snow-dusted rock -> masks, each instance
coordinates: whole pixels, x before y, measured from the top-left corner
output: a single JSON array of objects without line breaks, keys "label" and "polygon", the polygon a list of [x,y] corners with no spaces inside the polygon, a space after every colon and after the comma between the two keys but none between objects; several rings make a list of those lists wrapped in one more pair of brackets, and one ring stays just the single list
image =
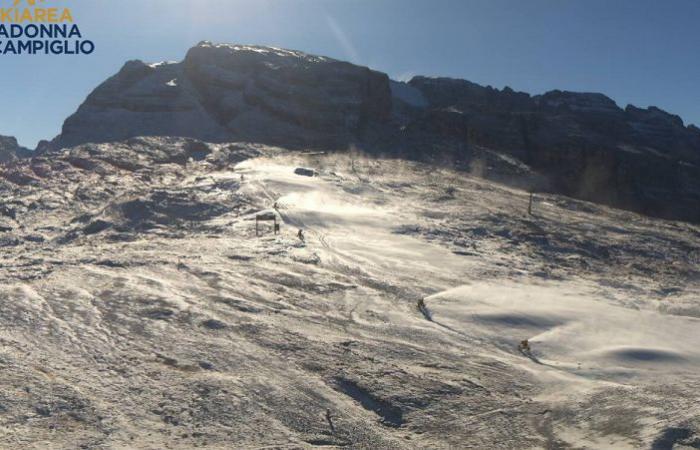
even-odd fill
[{"label": "snow-dusted rock", "polygon": [[386,75],[344,62],[294,51],[266,47],[231,45],[219,45],[203,42],[190,50],[183,62],[151,64],[135,61],[127,62],[120,72],[102,84],[90,95],[77,112],[66,120],[62,133],[53,143],[54,147],[66,147],[88,142],[107,142],[143,135],[191,137],[208,141],[244,140],[293,146],[315,146],[344,147],[360,138],[370,124],[388,120],[391,108],[389,81]]},{"label": "snow-dusted rock", "polygon": [[533,97],[507,88],[500,90],[461,80],[438,78],[415,77],[408,84],[421,91],[429,103],[429,107],[414,113],[404,124],[403,146],[415,154],[426,151],[440,154],[442,159],[469,161],[482,147],[514,157],[548,179],[547,185],[534,187],[665,218],[700,222],[700,131],[694,126],[685,126],[680,118],[654,107],[643,109],[630,106],[623,110],[611,99],[600,93],[577,93],[557,90]]},{"label": "snow-dusted rock", "polygon": [[[411,449],[422,448],[668,448],[695,445],[700,434],[700,339],[697,334],[700,269],[696,252],[699,226],[664,221],[555,195],[536,195],[533,216],[527,216],[528,193],[441,167],[393,158],[362,158],[355,154],[287,151],[258,144],[227,143],[207,144],[193,139],[149,137],[111,143],[85,144],[21,160],[0,172],[0,407],[3,426],[0,448],[292,448],[331,447]],[[256,236],[256,216],[278,210],[279,235],[270,224]],[[313,167],[316,177],[294,175],[297,167]],[[529,340],[531,351],[518,351],[521,340]]]},{"label": "snow-dusted rock", "polygon": [[407,83],[392,82],[385,74],[337,60],[278,48],[202,42],[188,52],[183,62],[149,64],[131,60],[118,73],[98,87],[65,123],[61,134],[50,144],[42,143],[38,152],[91,142],[111,142],[138,136],[181,136],[212,142],[247,141],[288,147],[344,150],[355,145],[373,154],[389,153],[420,160],[437,161],[463,168],[487,178],[514,184],[510,169],[516,167],[537,175],[531,187],[671,219],[700,222],[700,130],[693,126],[685,126],[680,118],[656,108],[640,109],[629,105],[625,110],[603,94],[554,90],[534,97],[507,87],[501,90],[459,79],[416,77]]}]

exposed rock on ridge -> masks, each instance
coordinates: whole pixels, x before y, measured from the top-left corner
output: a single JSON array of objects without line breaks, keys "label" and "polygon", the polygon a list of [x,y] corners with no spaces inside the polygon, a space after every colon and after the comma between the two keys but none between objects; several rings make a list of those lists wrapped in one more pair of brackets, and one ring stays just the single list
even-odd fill
[{"label": "exposed rock on ridge", "polygon": [[534,97],[507,89],[499,90],[460,80],[417,77],[407,83],[427,97],[430,107],[413,109],[413,113],[404,117],[403,146],[415,155],[428,153],[437,154],[444,159],[446,153],[453,159],[473,163],[472,156],[484,147],[516,158],[547,177],[548,184],[533,187],[666,218],[700,222],[700,129],[691,125],[686,127],[680,118],[655,107],[641,109],[630,105],[624,110],[603,94],[554,91]]},{"label": "exposed rock on ridge", "polygon": [[109,142],[142,135],[181,136],[216,142],[235,140],[246,140],[295,146],[322,146],[341,147],[360,140],[368,127],[388,120],[391,112],[391,99],[387,75],[344,62],[293,51],[253,46],[214,45],[204,42],[191,49],[182,63],[145,64],[139,61],[129,61],[117,74],[98,87],[65,123],[62,134],[54,141],[54,147],[68,147],[87,142]]},{"label": "exposed rock on ridge", "polygon": [[423,160],[446,162],[498,181],[513,182],[507,177],[498,177],[500,163],[521,165],[534,176],[528,188],[550,191],[670,219],[700,222],[700,128],[684,125],[680,118],[654,107],[643,109],[630,106],[623,109],[603,94],[556,91],[534,96],[507,88],[500,90],[457,79],[416,77],[406,84],[392,81],[384,74],[341,61],[278,48],[236,45],[217,45],[204,42],[191,49],[182,63],[149,64],[130,60],[119,73],[100,85],[65,123],[61,134],[45,149],[69,147],[88,142],[111,142],[138,136],[184,136],[211,142],[248,141],[294,148],[345,149],[356,144],[370,153],[388,153]]},{"label": "exposed rock on ridge", "polygon": [[0,135],[0,163],[10,162],[22,158],[30,157],[33,153],[31,151],[20,146],[14,137]]}]

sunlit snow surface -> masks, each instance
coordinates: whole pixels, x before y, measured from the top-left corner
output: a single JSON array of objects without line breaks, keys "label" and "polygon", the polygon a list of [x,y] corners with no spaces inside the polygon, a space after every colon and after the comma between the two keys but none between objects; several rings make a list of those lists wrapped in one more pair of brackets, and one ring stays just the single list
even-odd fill
[{"label": "sunlit snow surface", "polygon": [[[700,232],[697,226],[660,221],[555,196],[537,196],[534,217],[526,216],[528,194],[448,170],[396,160],[375,160],[354,155],[303,155],[243,144],[204,147],[180,140],[151,138],[118,145],[87,146],[17,169],[35,182],[15,175],[1,187],[10,212],[3,213],[3,251],[0,257],[0,446],[23,448],[264,448],[328,446],[367,448],[677,448],[696,446],[700,419],[700,288],[696,254]],[[279,236],[265,223],[262,236],[255,236],[255,217],[263,212],[278,214],[282,224]],[[314,167],[317,178],[294,175],[295,167]],[[527,338],[531,352],[520,352],[518,344]],[[303,228],[305,243],[296,237]]]},{"label": "sunlit snow surface", "polygon": [[533,285],[477,283],[449,290],[425,299],[433,320],[457,332],[479,337],[507,349],[517,348],[517,339],[528,339],[533,357],[540,364],[531,368],[544,374],[565,373],[578,377],[566,377],[573,382],[580,381],[579,377],[618,382],[622,384],[646,381],[659,382],[661,377],[678,377],[700,373],[700,319],[666,315],[653,310],[640,310],[623,307],[589,292],[583,287],[554,282]]}]

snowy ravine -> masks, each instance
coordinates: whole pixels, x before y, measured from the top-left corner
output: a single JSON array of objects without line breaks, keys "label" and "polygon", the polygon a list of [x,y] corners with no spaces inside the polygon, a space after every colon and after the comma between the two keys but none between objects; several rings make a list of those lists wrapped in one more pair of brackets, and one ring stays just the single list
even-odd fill
[{"label": "snowy ravine", "polygon": [[[0,448],[293,448],[347,446],[362,448],[700,448],[700,227],[678,222],[667,222],[556,196],[536,195],[533,216],[527,214],[528,194],[460,173],[412,162],[366,158],[353,154],[302,154],[253,144],[206,144],[185,139],[143,138],[115,144],[86,145],[7,166],[2,172],[0,222]],[[275,236],[269,223],[256,238],[255,216],[264,213],[277,214],[282,232]],[[316,177],[295,175],[298,166],[316,169]],[[518,348],[527,339],[530,351]]]}]

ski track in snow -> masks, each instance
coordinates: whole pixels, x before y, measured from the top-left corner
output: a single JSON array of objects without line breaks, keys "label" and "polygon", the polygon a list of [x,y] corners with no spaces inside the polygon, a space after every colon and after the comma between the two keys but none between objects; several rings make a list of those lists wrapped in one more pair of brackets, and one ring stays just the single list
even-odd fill
[{"label": "ski track in snow", "polygon": [[[398,286],[414,284],[431,290],[444,291],[427,297],[423,303],[432,321],[453,333],[493,345],[488,354],[533,374],[548,386],[539,398],[556,403],[575,401],[576,393],[589,393],[606,386],[623,386],[656,385],[665,379],[697,381],[700,365],[700,318],[664,315],[646,304],[649,309],[625,308],[599,296],[584,283],[499,284],[479,283],[459,285],[461,279],[469,279],[469,264],[465,259],[441,247],[392,233],[402,220],[402,210],[349,203],[338,188],[319,178],[305,178],[294,175],[292,166],[269,165],[248,161],[239,165],[237,169],[275,191],[284,221],[312,232],[320,245],[321,259],[336,270],[363,273],[374,279],[385,279]],[[533,361],[526,360],[514,350],[522,339],[528,339],[534,350]],[[612,441],[611,446],[626,446],[625,441]],[[583,443],[573,436],[572,445]],[[700,413],[700,406],[688,412]],[[416,299],[401,298],[408,303]],[[602,441],[594,444],[605,446]]]},{"label": "ski track in snow", "polygon": [[[0,314],[0,446],[24,448],[232,448],[351,446],[358,448],[661,448],[696,444],[700,418],[700,342],[697,274],[681,249],[695,245],[696,227],[659,221],[553,196],[536,202],[537,218],[522,217],[528,193],[447,171],[401,161],[345,160],[338,156],[286,154],[278,150],[240,147],[265,154],[236,164],[190,163],[183,167],[153,162],[140,171],[120,169],[117,175],[62,169],[74,187],[67,197],[64,178],[12,192],[16,206],[27,204],[25,225],[12,231],[1,259]],[[276,203],[282,222],[281,235],[254,236],[255,215],[273,211]],[[306,177],[293,174],[299,165],[319,168],[320,177]],[[523,339],[529,340],[531,354],[517,350]],[[147,150],[160,148],[155,140],[139,143]],[[295,237],[299,228],[305,231],[305,244]]]}]

